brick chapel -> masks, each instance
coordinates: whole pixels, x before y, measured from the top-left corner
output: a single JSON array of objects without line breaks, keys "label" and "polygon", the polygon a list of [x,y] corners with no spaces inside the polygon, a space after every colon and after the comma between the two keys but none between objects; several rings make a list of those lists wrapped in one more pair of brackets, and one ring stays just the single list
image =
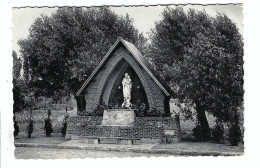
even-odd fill
[{"label": "brick chapel", "polygon": [[[180,139],[179,126],[175,119],[171,117],[169,103],[172,94],[171,90],[163,81],[152,66],[136,47],[128,41],[118,38],[114,44],[103,58],[99,64],[94,70],[76,94],[77,106],[77,115],[68,117],[67,138],[83,137],[87,138],[87,141],[94,138],[98,143],[102,139],[113,138],[120,141],[127,140],[131,140],[131,143],[142,142],[165,142],[168,136],[170,141],[179,141]],[[122,83],[126,74],[131,78],[131,98],[128,103],[132,105],[127,109],[122,108],[126,100],[123,96]],[[147,109],[157,111],[154,117],[140,117],[139,111],[134,109],[145,103]],[[104,109],[104,112],[102,116],[95,116],[93,112],[98,108],[101,103],[105,104],[110,109]]]}]

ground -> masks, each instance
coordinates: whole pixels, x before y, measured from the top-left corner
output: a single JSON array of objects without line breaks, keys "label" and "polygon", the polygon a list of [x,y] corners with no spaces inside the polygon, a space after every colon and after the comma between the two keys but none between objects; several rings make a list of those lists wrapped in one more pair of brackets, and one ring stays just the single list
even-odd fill
[{"label": "ground", "polygon": [[65,158],[69,159],[74,158],[85,158],[124,157],[139,157],[144,156],[148,157],[153,156],[177,156],[182,155],[191,156],[207,156],[211,155],[216,156],[222,155],[226,156],[243,155],[244,150],[243,146],[237,146],[233,147],[226,144],[220,144],[201,142],[186,142],[167,144],[161,144],[157,143],[151,144],[120,145],[116,144],[88,144],[84,143],[84,140],[65,140],[64,137],[59,136],[47,137],[42,136],[42,137],[25,138],[21,138],[15,139],[15,155],[16,159],[61,159]]},{"label": "ground", "polygon": [[121,158],[126,157],[140,157],[144,156],[146,157],[157,156],[155,157],[164,156],[172,156],[169,154],[158,154],[154,155],[154,154],[128,152],[124,152],[108,151],[99,151],[89,150],[69,149],[63,149],[43,148],[35,148],[21,147],[17,147],[15,151],[15,158],[18,159],[65,159],[82,158],[80,159],[89,158],[98,158],[113,157],[117,157]]}]

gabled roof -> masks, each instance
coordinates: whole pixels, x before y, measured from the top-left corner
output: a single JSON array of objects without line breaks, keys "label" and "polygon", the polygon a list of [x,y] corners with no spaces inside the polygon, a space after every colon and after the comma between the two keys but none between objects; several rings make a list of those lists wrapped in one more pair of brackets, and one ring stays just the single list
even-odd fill
[{"label": "gabled roof", "polygon": [[89,83],[99,70],[116,48],[120,43],[120,42],[124,45],[137,61],[145,70],[154,81],[159,87],[166,95],[166,96],[170,96],[172,92],[168,85],[166,85],[159,75],[157,73],[155,70],[147,60],[133,44],[125,40],[124,40],[120,37],[119,37],[99,64],[94,70],[85,82],[76,94],[76,96],[79,96],[81,93]]}]

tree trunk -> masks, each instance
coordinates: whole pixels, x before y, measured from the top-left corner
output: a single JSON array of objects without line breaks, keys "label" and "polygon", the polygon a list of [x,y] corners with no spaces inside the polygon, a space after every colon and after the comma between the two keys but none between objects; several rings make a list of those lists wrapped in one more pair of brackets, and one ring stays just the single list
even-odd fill
[{"label": "tree trunk", "polygon": [[205,110],[200,104],[201,103],[196,102],[196,106],[197,116],[198,121],[201,127],[201,137],[202,135],[201,139],[205,141],[205,140],[209,140],[210,138],[210,131],[208,122],[206,117]]}]

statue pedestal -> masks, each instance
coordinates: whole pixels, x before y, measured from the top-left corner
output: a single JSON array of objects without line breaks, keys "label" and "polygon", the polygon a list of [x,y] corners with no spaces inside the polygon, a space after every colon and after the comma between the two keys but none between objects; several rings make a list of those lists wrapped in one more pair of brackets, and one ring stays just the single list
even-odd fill
[{"label": "statue pedestal", "polygon": [[135,114],[133,109],[107,109],[109,110],[104,110],[103,118],[102,123],[103,126],[134,126],[134,120]]}]

